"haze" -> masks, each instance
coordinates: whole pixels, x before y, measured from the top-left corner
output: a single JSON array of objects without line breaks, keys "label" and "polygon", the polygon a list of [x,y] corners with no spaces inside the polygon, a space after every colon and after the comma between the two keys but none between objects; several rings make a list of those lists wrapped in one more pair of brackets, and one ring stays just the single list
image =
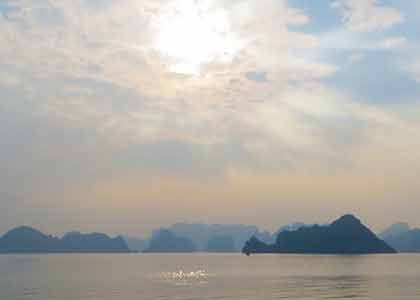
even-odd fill
[{"label": "haze", "polygon": [[97,231],[144,235],[154,228],[177,222],[237,223],[254,224],[270,230],[294,221],[325,222],[345,213],[354,213],[377,230],[399,220],[419,226],[420,196],[420,55],[420,1],[336,0],[332,1],[274,0],[1,0],[0,10],[0,232],[25,223],[50,233],[60,233],[69,230]]}]

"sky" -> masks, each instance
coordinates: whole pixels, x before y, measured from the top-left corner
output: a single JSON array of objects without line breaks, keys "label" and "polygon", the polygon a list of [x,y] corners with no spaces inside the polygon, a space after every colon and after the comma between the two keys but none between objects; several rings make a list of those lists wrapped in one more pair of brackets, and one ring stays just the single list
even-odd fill
[{"label": "sky", "polygon": [[69,230],[100,231],[115,234],[147,235],[154,228],[178,222],[234,223],[254,224],[270,231],[293,221],[324,222],[346,213],[354,213],[376,231],[400,220],[419,227],[420,195],[420,64],[420,1],[414,0],[92,0],[1,0],[0,8],[0,233],[23,223],[51,233],[61,233]]}]

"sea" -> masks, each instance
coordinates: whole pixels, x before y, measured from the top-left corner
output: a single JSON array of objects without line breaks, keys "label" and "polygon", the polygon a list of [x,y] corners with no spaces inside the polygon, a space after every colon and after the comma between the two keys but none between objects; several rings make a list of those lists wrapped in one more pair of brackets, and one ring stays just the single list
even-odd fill
[{"label": "sea", "polygon": [[239,254],[200,254],[54,254],[32,255],[0,255],[0,300],[194,300],[198,299],[215,300],[252,300],[297,299],[302,300],[317,299],[388,300],[420,300],[420,255],[410,254],[350,256],[292,255],[254,255],[249,257]]}]

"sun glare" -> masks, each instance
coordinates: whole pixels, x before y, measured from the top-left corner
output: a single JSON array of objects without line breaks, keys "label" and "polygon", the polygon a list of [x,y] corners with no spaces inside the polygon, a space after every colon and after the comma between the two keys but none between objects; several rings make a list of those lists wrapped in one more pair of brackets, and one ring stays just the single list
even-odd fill
[{"label": "sun glare", "polygon": [[211,10],[209,1],[205,1],[183,0],[181,1],[174,1],[169,12],[160,16],[158,24],[158,32],[154,44],[154,48],[167,57],[171,62],[169,66],[169,71],[179,73],[195,75],[199,75],[201,66],[214,60],[228,60],[239,49],[239,42],[233,38],[229,27],[228,17],[222,12],[216,12]]}]

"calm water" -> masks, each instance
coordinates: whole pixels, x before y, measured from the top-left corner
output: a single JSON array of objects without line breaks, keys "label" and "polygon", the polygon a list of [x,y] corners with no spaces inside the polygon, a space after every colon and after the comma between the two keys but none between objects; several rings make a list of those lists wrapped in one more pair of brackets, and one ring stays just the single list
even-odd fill
[{"label": "calm water", "polygon": [[114,300],[151,300],[166,299],[170,300],[219,299],[257,300],[272,299],[335,299],[420,300],[420,255],[340,256],[261,255],[257,256],[197,254],[191,255],[144,255],[140,254],[120,255],[0,255],[0,300]]}]

